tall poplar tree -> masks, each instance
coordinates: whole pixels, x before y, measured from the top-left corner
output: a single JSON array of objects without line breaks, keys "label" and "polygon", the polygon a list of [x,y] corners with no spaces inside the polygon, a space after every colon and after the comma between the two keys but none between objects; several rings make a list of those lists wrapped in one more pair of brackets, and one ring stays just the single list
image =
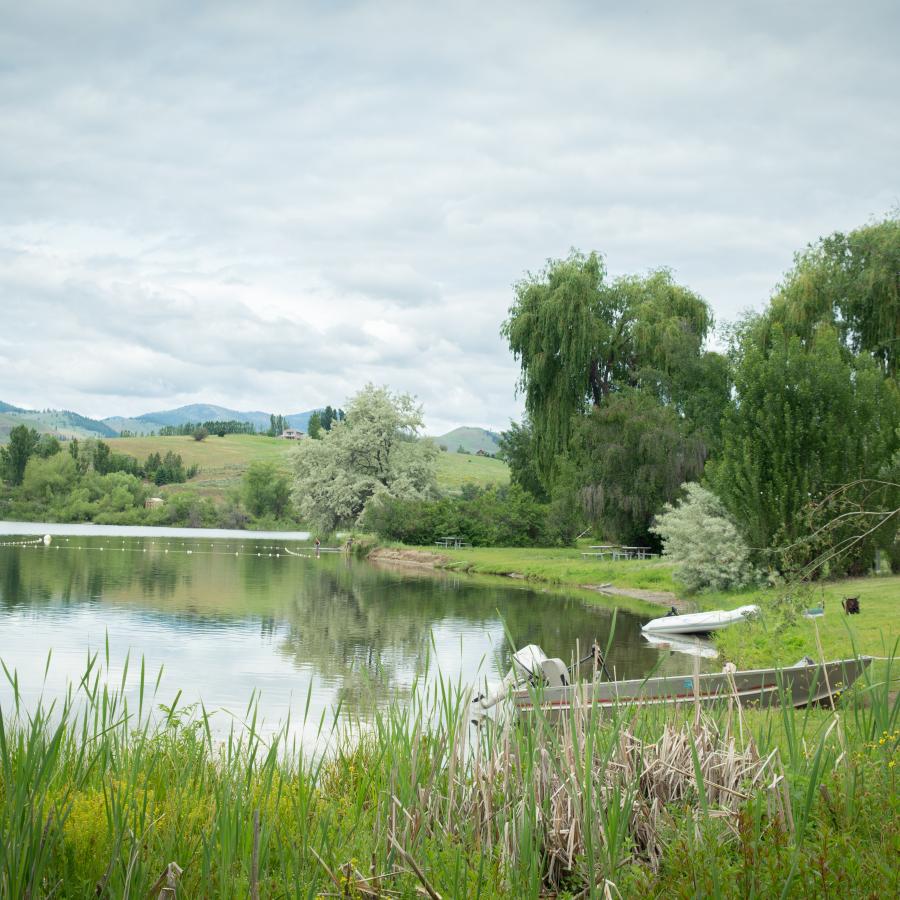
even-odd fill
[{"label": "tall poplar tree", "polygon": [[787,545],[804,533],[804,513],[810,503],[855,478],[876,476],[897,449],[900,420],[900,390],[895,379],[885,378],[880,366],[867,354],[847,358],[835,327],[820,324],[809,341],[787,333],[781,324],[768,325],[764,341],[755,321],[745,327],[735,377],[735,401],[724,421],[722,455],[708,467],[711,484],[744,530],[753,548]]}]

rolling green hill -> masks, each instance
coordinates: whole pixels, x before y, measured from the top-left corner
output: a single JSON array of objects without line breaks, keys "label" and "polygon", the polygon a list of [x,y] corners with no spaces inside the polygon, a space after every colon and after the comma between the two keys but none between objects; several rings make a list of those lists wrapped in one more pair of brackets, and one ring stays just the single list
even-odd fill
[{"label": "rolling green hill", "polygon": [[503,460],[453,452],[440,452],[437,461],[437,478],[439,489],[449,493],[457,493],[466,483],[484,487],[490,484],[503,485],[509,483],[509,468]]},{"label": "rolling green hill", "polygon": [[116,432],[102,422],[65,410],[46,410],[40,411],[0,412],[0,442],[5,442],[12,428],[22,425],[33,428],[40,434],[51,434],[65,438],[103,438],[115,436]]},{"label": "rolling green hill", "polygon": [[446,447],[448,452],[456,452],[460,446],[468,453],[476,453],[480,450],[486,453],[493,455],[499,451],[499,437],[497,433],[476,427],[459,427],[443,435],[432,438],[438,444]]},{"label": "rolling green hill", "polygon": [[[221,438],[212,435],[200,443],[189,436],[116,438],[107,441],[114,450],[129,454],[141,460],[155,452],[163,455],[169,451],[179,453],[187,467],[196,463],[200,468],[199,474],[186,485],[170,485],[160,489],[161,493],[182,491],[187,487],[205,495],[219,499],[224,498],[230,490],[238,486],[244,473],[252,461],[263,459],[276,462],[288,472],[290,465],[290,451],[296,445],[292,442],[260,435],[227,435]],[[502,460],[455,453],[441,452],[437,461],[437,479],[440,490],[456,493],[467,483],[483,486],[490,484],[506,484],[509,480],[509,469]]]}]

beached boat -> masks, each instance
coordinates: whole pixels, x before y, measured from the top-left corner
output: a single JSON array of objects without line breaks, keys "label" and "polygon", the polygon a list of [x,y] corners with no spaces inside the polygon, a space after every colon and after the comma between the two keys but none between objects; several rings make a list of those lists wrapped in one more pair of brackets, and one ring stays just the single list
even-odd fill
[{"label": "beached boat", "polygon": [[570,683],[570,671],[561,660],[548,658],[537,645],[529,645],[513,655],[513,666],[505,678],[491,689],[473,699],[476,717],[508,697],[517,713],[529,713],[539,706],[547,715],[555,716],[574,708],[602,708],[634,703],[644,705],[699,703],[704,705],[734,700],[745,706],[772,706],[782,704],[797,707],[829,702],[854,683],[871,663],[871,656],[838,660],[820,664],[806,657],[791,667],[744,670],[736,670],[731,666],[720,672],[654,677],[618,681],[610,680],[602,657],[595,648],[597,676],[592,680]]},{"label": "beached boat", "polygon": [[521,713],[532,711],[537,704],[545,713],[558,714],[572,708],[607,707],[631,703],[646,704],[678,704],[698,702],[705,705],[735,699],[743,706],[771,706],[783,704],[796,707],[829,702],[856,681],[871,662],[870,656],[828,662],[823,665],[805,660],[793,667],[761,669],[616,681],[597,680],[575,684],[562,684],[521,688],[510,693],[516,710]]},{"label": "beached boat", "polygon": [[722,629],[743,621],[748,617],[759,613],[759,608],[755,605],[745,605],[732,610],[719,610],[681,615],[671,614],[652,620],[641,627],[642,631],[653,634],[685,634],[706,633]]}]

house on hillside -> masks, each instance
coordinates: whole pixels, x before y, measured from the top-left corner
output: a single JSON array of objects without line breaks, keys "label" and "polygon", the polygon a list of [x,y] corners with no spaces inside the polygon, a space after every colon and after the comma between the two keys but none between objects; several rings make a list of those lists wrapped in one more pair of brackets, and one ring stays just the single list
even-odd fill
[{"label": "house on hillside", "polygon": [[280,438],[291,440],[298,440],[305,437],[305,433],[297,429],[288,428],[283,431]]}]

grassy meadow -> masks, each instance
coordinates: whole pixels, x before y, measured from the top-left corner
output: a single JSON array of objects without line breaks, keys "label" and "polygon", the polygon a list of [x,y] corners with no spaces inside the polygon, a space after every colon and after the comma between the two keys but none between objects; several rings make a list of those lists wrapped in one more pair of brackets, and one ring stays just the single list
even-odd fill
[{"label": "grassy meadow", "polygon": [[[230,490],[238,486],[245,471],[251,463],[258,460],[273,461],[288,471],[290,467],[290,452],[295,442],[259,435],[211,435],[200,443],[189,436],[144,436],[110,439],[106,441],[115,451],[129,454],[141,460],[155,452],[163,456],[170,451],[180,454],[186,466],[197,464],[200,473],[186,484],[199,494],[218,500],[224,499]],[[483,486],[508,483],[509,469],[502,460],[450,452],[440,452],[437,462],[437,477],[439,489],[456,493],[467,483]],[[161,494],[183,491],[186,485],[173,484],[158,489]]]},{"label": "grassy meadow", "polygon": [[490,484],[501,485],[509,483],[509,468],[503,460],[475,455],[455,453],[451,450],[439,454],[436,467],[438,486],[444,492],[458,492],[465,484],[473,484],[480,487],[484,487]]}]

